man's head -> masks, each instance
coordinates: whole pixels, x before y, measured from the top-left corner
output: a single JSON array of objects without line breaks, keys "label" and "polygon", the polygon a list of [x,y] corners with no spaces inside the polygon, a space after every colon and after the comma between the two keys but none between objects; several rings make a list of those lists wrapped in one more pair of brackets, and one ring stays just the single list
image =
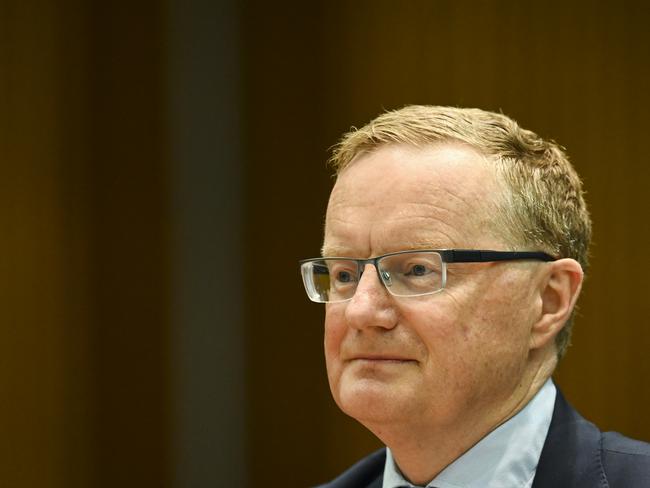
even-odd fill
[{"label": "man's head", "polygon": [[[368,426],[387,443],[402,420],[412,429],[421,420],[423,426],[453,430],[461,424],[471,431],[492,428],[517,410],[552,371],[559,348],[564,348],[568,339],[557,339],[571,314],[581,286],[589,234],[589,219],[581,196],[580,181],[557,145],[545,142],[503,116],[480,111],[432,107],[410,107],[381,116],[363,128],[347,135],[336,149],[333,160],[338,175],[327,210],[323,255],[331,257],[370,258],[393,252],[423,249],[466,249],[544,251],[559,259],[550,263],[534,261],[455,263],[447,265],[447,283],[439,293],[401,298],[390,293],[372,264],[366,265],[350,300],[326,304],[325,349],[330,385],[336,402],[344,411]],[[406,262],[403,275],[420,272],[420,262]],[[340,276],[347,282],[349,273]]]},{"label": "man's head", "polygon": [[[476,109],[430,106],[409,106],[399,110],[384,113],[360,129],[348,132],[336,146],[330,161],[338,176],[356,158],[387,145],[403,145],[419,147],[444,143],[459,143],[471,147],[485,158],[487,163],[491,164],[503,186],[501,197],[490,222],[512,248],[526,248],[543,250],[556,257],[574,258],[586,272],[588,265],[588,255],[591,236],[591,220],[584,200],[581,181],[561,147],[553,141],[543,139],[531,131],[523,129],[514,121],[505,115]],[[563,356],[570,343],[573,321],[571,316],[556,338],[559,359]]]}]

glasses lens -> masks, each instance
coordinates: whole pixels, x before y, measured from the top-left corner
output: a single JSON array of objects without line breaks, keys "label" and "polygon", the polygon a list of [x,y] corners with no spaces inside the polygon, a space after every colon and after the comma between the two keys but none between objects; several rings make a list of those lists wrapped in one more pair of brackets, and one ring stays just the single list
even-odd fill
[{"label": "glasses lens", "polygon": [[387,256],[380,259],[378,264],[381,277],[389,291],[395,296],[414,296],[431,294],[443,289],[445,281],[444,270],[441,255],[435,252],[406,252]]},{"label": "glasses lens", "polygon": [[354,294],[358,281],[359,274],[358,269],[358,264],[354,261],[339,259],[325,259],[306,262],[301,265],[301,270],[304,284],[308,295],[311,300],[320,303],[342,301],[350,299]]}]

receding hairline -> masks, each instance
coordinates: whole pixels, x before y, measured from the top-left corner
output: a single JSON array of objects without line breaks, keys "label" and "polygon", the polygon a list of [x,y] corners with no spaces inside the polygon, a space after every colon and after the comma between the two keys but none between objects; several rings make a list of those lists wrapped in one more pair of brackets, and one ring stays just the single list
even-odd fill
[{"label": "receding hairline", "polygon": [[445,106],[409,105],[395,110],[387,110],[360,128],[353,127],[333,146],[329,164],[337,171],[347,166],[358,153],[386,143],[399,142],[415,146],[432,142],[457,140],[476,148],[489,148],[491,154],[501,154],[500,148],[494,147],[494,141],[502,138],[506,132],[533,133],[522,128],[511,118],[501,113],[490,112],[475,108],[465,108]]},{"label": "receding hairline", "polygon": [[335,176],[339,176],[347,169],[354,165],[358,160],[371,155],[382,149],[393,147],[399,148],[403,148],[415,151],[422,151],[439,149],[447,147],[452,148],[464,149],[474,153],[496,170],[496,165],[497,155],[491,154],[479,147],[457,138],[447,137],[448,138],[428,141],[383,141],[363,149],[358,152],[348,161],[345,164],[333,166],[336,171]]}]

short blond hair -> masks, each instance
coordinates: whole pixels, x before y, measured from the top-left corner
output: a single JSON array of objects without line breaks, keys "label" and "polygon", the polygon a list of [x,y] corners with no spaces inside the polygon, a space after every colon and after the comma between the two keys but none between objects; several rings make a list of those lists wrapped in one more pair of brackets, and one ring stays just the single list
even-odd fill
[{"label": "short blond hair", "polygon": [[[388,144],[408,144],[416,147],[444,142],[459,142],[470,146],[494,162],[497,174],[508,189],[498,225],[504,232],[504,237],[515,246],[545,251],[558,258],[574,258],[586,271],[591,235],[591,220],[583,196],[582,182],[561,146],[519,126],[514,120],[502,114],[476,109],[413,105],[382,114],[361,128],[349,131],[334,148],[330,162],[337,175],[358,156]],[[556,338],[558,357],[562,357],[570,343],[573,320],[573,314]]]}]

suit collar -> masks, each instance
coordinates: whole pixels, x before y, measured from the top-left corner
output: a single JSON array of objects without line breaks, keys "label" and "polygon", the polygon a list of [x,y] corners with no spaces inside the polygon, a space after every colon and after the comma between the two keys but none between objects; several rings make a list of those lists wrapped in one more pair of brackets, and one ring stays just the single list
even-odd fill
[{"label": "suit collar", "polygon": [[564,487],[587,488],[608,488],[608,484],[602,464],[601,451],[601,434],[597,427],[580,416],[567,402],[558,389],[551,424],[540,459],[532,488],[557,488]]}]

